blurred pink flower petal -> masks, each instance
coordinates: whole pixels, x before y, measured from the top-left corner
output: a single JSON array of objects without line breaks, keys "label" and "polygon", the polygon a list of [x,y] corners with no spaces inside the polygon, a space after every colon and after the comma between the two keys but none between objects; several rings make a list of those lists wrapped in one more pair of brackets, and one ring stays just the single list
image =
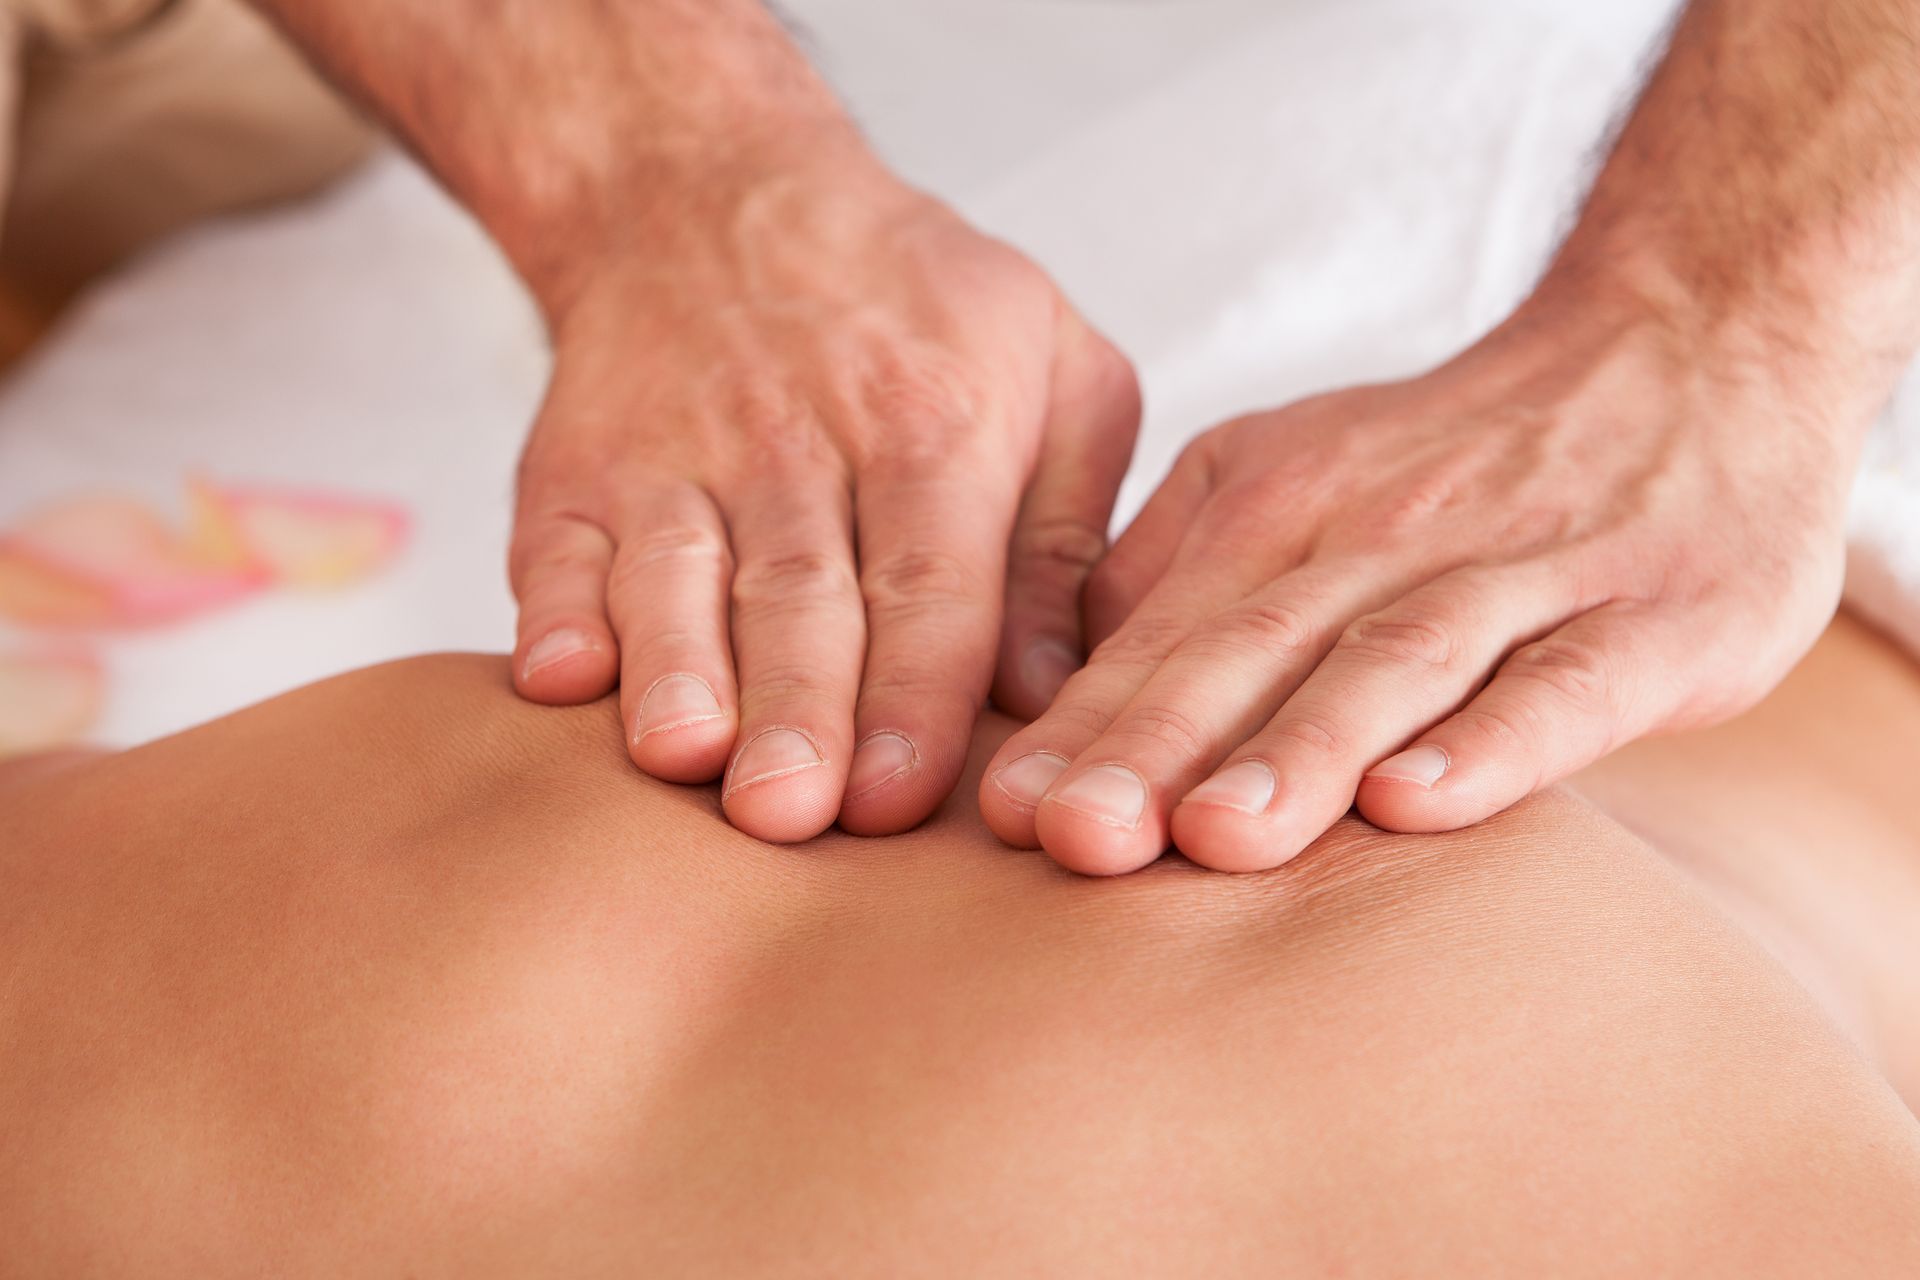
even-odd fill
[{"label": "blurred pink flower petal", "polygon": [[405,542],[410,524],[406,511],[392,504],[311,492],[265,489],[226,488],[199,482],[195,490],[201,541],[212,547],[233,548],[277,582],[306,587],[335,587],[364,577],[391,559]]},{"label": "blurred pink flower petal", "polygon": [[267,584],[267,574],[258,566],[213,554],[208,546],[184,538],[155,513],[137,502],[116,498],[79,499],[44,510],[0,536],[0,616],[35,625],[115,627],[148,625],[182,618],[247,595]]}]

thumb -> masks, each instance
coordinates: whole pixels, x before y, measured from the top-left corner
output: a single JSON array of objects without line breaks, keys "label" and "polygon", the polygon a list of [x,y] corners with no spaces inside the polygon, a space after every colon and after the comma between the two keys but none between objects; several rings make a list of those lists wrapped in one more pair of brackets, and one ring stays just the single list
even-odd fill
[{"label": "thumb", "polygon": [[1088,573],[1105,549],[1107,529],[1117,492],[1129,464],[1142,410],[1138,380],[1129,361],[1110,343],[1063,306],[1057,334],[1051,391],[1039,456],[1016,520],[1009,548],[1006,609],[993,693],[994,703],[1011,714],[1029,719],[1038,716],[1085,657],[1079,598]]}]

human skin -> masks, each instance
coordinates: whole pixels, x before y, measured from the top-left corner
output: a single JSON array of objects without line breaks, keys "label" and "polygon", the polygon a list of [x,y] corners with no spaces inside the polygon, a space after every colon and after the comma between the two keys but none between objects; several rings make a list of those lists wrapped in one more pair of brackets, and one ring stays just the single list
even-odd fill
[{"label": "human skin", "polygon": [[1755,709],[1723,725],[1690,733],[1644,739],[1582,771],[1572,782],[1579,792],[1678,864],[1721,908],[1769,946],[1864,1048],[1916,1111],[1920,1111],[1920,931],[1920,810],[1912,802],[1911,761],[1920,758],[1920,668],[1881,637],[1844,613],[1784,683]]},{"label": "human skin", "polygon": [[1920,338],[1920,82],[1911,74],[1920,2],[1699,0],[1688,8],[1571,235],[1537,288],[1511,318],[1457,359],[1406,382],[1344,390],[1231,422],[1197,438],[1088,583],[1089,633],[1100,645],[1039,720],[1006,744],[979,796],[995,832],[1089,873],[1120,873],[1148,863],[1170,842],[1198,863],[1226,870],[1263,869],[1295,854],[1353,805],[1379,827],[1406,832],[1454,829],[1477,821],[1638,737],[1717,723],[1755,704],[1804,653],[1832,615],[1841,588],[1844,510],[1863,435]]},{"label": "human skin", "polygon": [[540,302],[554,346],[555,371],[521,464],[509,573],[520,605],[515,684],[537,702],[580,702],[620,685],[622,739],[641,768],[664,780],[707,781],[726,771],[726,816],[762,839],[802,840],[832,824],[875,833],[918,823],[953,789],[990,682],[999,706],[1032,715],[1080,660],[1079,587],[1099,552],[1139,418],[1139,394],[1130,364],[1078,317],[1040,269],[886,170],[760,0],[497,0],[477,7],[430,0],[256,0],[343,85],[378,112],[492,232]]},{"label": "human skin", "polygon": [[[5,1274],[956,1274],[1910,1275],[1920,1257],[1920,1125],[1806,994],[1643,843],[1560,789],[1464,833],[1409,838],[1344,820],[1291,865],[1253,877],[1217,877],[1172,857],[1134,878],[1092,880],[1001,845],[960,801],[908,835],[768,847],[726,825],[716,791],[639,781],[609,729],[617,704],[548,710],[515,699],[501,659],[435,657],[354,673],[126,754],[0,782],[0,1208]],[[1860,696],[1920,697],[1873,642],[1837,656],[1842,688],[1863,662],[1883,668]],[[1736,734],[1726,750],[1698,749],[1764,789],[1767,747]],[[1665,811],[1621,756],[1611,785],[1656,826]],[[992,717],[976,733],[975,771],[1011,726]],[[1871,790],[1827,797],[1828,811],[1878,804]]]},{"label": "human skin", "polygon": [[1293,855],[1355,800],[1376,824],[1410,832],[1468,825],[1640,734],[1723,719],[1760,697],[1819,633],[1838,589],[1839,507],[1861,428],[1915,342],[1920,102],[1906,56],[1920,30],[1915,0],[1695,0],[1547,282],[1496,334],[1438,373],[1236,421],[1203,437],[1083,595],[1139,412],[1132,371],[1031,264],[889,174],[758,0],[494,0],[477,8],[419,0],[257,0],[344,85],[383,116],[493,232],[541,302],[555,343],[556,373],[524,457],[510,571],[521,606],[515,680],[528,698],[571,703],[621,687],[623,737],[640,767],[665,780],[725,779],[727,817],[762,839],[904,830],[952,789],[981,698],[1031,718],[1100,640],[1095,661],[997,767],[982,800],[996,833],[1089,872],[1126,871],[1174,842],[1202,865],[1247,870]]}]

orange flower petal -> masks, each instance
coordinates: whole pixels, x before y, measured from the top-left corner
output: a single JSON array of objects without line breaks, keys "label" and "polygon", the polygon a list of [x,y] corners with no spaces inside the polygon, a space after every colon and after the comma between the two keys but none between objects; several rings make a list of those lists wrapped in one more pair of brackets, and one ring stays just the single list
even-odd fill
[{"label": "orange flower petal", "polygon": [[31,556],[0,543],[0,617],[28,626],[71,627],[104,626],[114,620],[113,603],[106,590],[51,568]]},{"label": "orange flower petal", "polygon": [[85,655],[73,653],[0,654],[0,757],[21,755],[76,743],[96,719],[103,699],[104,675],[97,662]]}]

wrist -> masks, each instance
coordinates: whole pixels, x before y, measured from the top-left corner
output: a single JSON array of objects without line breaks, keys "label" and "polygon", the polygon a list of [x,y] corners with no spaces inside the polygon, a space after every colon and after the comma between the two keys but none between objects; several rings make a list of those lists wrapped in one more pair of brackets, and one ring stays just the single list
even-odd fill
[{"label": "wrist", "polygon": [[699,0],[699,4],[535,5],[506,42],[454,88],[429,89],[403,100],[395,122],[500,243],[547,310],[554,310],[592,265],[634,243],[684,229],[688,222],[726,209],[737,194],[777,174],[802,170],[861,172],[880,168],[834,93],[796,48],[761,0]]},{"label": "wrist", "polygon": [[550,320],[567,309],[574,297],[611,263],[698,252],[707,242],[740,234],[762,206],[799,207],[840,197],[884,204],[906,190],[879,162],[844,115],[763,122],[757,129],[655,137],[587,159],[560,157],[537,175],[513,174],[484,193],[469,194],[467,202],[507,254]]},{"label": "wrist", "polygon": [[1534,290],[1504,327],[1553,343],[1572,330],[1607,335],[1608,340],[1658,352],[1670,376],[1712,387],[1731,403],[1765,407],[1773,418],[1800,428],[1815,428],[1855,440],[1872,424],[1911,352],[1884,322],[1869,322],[1830,275],[1823,284],[1806,283],[1816,275],[1787,262],[1715,258],[1659,242],[1657,236],[1587,235],[1584,228],[1568,241]]},{"label": "wrist", "polygon": [[556,347],[601,342],[610,328],[633,334],[671,330],[698,314],[787,307],[859,315],[952,244],[954,232],[971,232],[946,205],[900,181],[870,156],[834,157],[812,150],[799,156],[706,166],[685,177],[635,194],[612,232],[589,245],[579,241],[534,290]]},{"label": "wrist", "polygon": [[1607,286],[1573,291],[1559,287],[1537,292],[1483,340],[1429,376],[1442,404],[1459,422],[1535,433],[1552,442],[1542,447],[1589,449],[1596,468],[1616,454],[1706,458],[1736,492],[1736,476],[1754,470],[1790,475],[1800,498],[1833,515],[1843,510],[1870,415],[1837,410],[1834,402],[1756,354],[1745,342],[1703,335],[1668,310]]}]

